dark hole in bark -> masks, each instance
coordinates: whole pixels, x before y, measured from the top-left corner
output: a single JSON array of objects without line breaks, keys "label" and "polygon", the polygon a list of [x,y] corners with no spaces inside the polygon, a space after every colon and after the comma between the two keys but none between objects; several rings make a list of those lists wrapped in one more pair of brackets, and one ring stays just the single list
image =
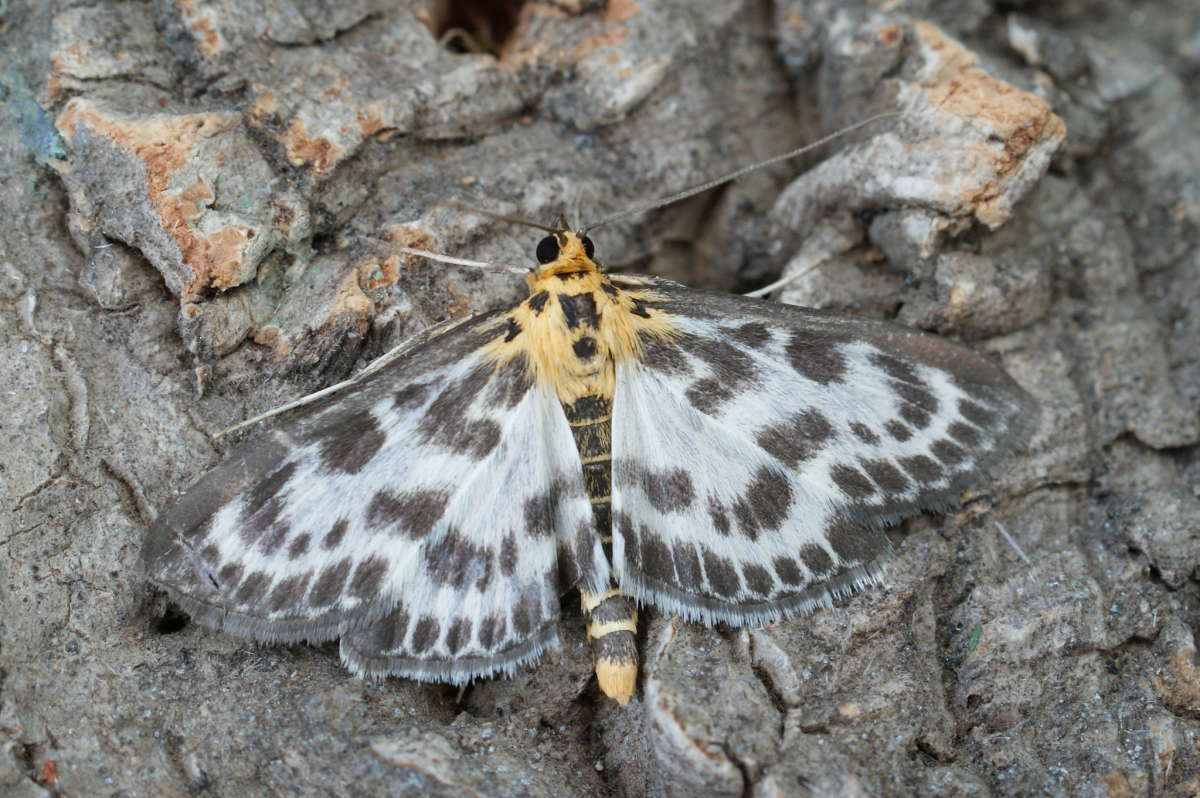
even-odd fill
[{"label": "dark hole in bark", "polygon": [[443,48],[456,53],[487,53],[498,55],[516,26],[524,0],[442,0],[435,4],[428,22],[432,33]]},{"label": "dark hole in bark", "polygon": [[186,627],[190,619],[183,611],[171,605],[166,611],[163,616],[157,619],[154,625],[154,631],[159,634],[166,635],[177,633]]}]

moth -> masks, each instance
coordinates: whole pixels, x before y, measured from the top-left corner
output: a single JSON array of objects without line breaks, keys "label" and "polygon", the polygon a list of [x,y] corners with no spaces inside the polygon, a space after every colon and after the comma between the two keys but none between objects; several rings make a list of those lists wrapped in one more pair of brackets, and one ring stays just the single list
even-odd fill
[{"label": "moth", "polygon": [[636,694],[638,604],[708,624],[755,625],[806,612],[878,579],[890,546],[882,528],[924,510],[943,510],[1032,434],[1038,406],[1001,367],[961,345],[897,325],[694,289],[656,277],[606,274],[586,233],[558,225],[538,245],[527,298],[517,304],[429,330],[334,394],[296,410],[270,432],[241,445],[156,519],[143,554],[149,577],[200,624],[269,643],[340,639],[341,660],[354,674],[457,683],[514,671],[556,645],[561,593],[578,588],[601,691],[624,705]]}]

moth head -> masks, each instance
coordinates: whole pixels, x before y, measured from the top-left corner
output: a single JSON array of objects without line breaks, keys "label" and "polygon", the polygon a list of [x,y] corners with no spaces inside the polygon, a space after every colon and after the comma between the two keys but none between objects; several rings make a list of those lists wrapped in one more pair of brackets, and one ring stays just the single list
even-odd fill
[{"label": "moth head", "polygon": [[541,239],[536,248],[536,257],[539,265],[536,270],[535,278],[539,280],[560,273],[599,270],[594,260],[594,244],[586,234],[565,229],[559,229]]}]

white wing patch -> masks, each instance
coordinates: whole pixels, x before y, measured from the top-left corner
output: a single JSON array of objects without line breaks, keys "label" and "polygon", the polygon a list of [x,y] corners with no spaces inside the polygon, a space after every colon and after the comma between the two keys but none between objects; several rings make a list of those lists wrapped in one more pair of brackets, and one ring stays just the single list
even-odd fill
[{"label": "white wing patch", "polygon": [[266,438],[246,443],[157,520],[146,555],[150,573],[196,620],[264,641],[323,640],[341,636],[343,661],[359,674],[389,674],[456,682],[514,668],[555,643],[561,566],[569,580],[606,581],[609,569],[596,537],[570,430],[555,397],[532,386],[519,360],[498,371],[474,350],[492,331],[486,318],[448,333],[320,407],[298,416]]},{"label": "white wing patch", "polygon": [[614,570],[623,589],[664,609],[708,622],[751,623],[809,609],[873,579],[890,546],[880,527],[925,509],[944,509],[992,463],[1025,439],[1035,414],[1026,395],[995,365],[958,345],[880,322],[840,320],[780,305],[767,317],[747,311],[747,302],[675,287],[659,308],[670,313],[681,335],[676,342],[647,342],[644,361],[619,364],[613,415],[613,464]]}]

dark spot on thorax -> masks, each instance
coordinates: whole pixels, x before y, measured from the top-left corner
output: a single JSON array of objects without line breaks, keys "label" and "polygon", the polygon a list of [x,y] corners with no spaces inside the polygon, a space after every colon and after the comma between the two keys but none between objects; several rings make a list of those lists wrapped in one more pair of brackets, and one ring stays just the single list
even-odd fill
[{"label": "dark spot on thorax", "polygon": [[527,301],[528,307],[537,315],[542,312],[549,298],[549,293],[543,290],[531,296]]},{"label": "dark spot on thorax", "polygon": [[574,353],[580,360],[590,360],[596,354],[596,342],[591,336],[584,336],[574,343],[572,347]]},{"label": "dark spot on thorax", "polygon": [[558,294],[558,300],[568,328],[572,330],[581,324],[594,329],[598,326],[598,317],[595,299],[591,293],[573,294]]},{"label": "dark spot on thorax", "polygon": [[516,338],[522,331],[520,324],[512,316],[507,318],[506,334],[504,340],[505,342],[509,342]]}]

